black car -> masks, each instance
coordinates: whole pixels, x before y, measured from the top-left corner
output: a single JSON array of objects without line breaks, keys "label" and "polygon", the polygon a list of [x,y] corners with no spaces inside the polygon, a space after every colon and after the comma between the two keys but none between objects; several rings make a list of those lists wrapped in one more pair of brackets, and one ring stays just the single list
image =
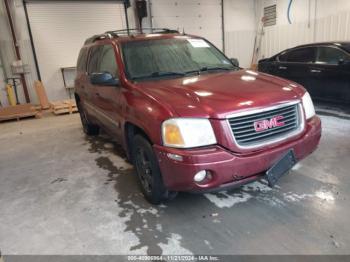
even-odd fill
[{"label": "black car", "polygon": [[328,42],[324,43],[317,43],[298,46],[281,52],[270,58],[260,60],[258,66],[259,71],[274,75],[291,80],[303,85],[309,92],[314,99],[345,103],[350,103],[350,42]]}]

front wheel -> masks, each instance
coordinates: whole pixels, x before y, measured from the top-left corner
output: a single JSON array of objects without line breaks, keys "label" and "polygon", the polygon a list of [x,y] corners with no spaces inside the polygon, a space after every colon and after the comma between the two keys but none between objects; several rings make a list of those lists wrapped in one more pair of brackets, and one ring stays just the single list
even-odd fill
[{"label": "front wheel", "polygon": [[153,204],[159,204],[164,201],[172,199],[176,196],[176,192],[169,192],[165,187],[163,183],[161,173],[159,168],[157,159],[153,151],[152,145],[144,137],[140,135],[136,135],[133,139],[132,152],[133,160],[139,180],[143,194],[148,201]]}]

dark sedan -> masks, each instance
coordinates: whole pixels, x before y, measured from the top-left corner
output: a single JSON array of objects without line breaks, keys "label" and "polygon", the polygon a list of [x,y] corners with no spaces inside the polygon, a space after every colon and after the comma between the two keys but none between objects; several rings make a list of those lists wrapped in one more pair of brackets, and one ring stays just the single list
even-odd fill
[{"label": "dark sedan", "polygon": [[291,80],[303,85],[309,92],[314,99],[345,103],[350,103],[350,42],[329,42],[325,43],[318,43],[299,46],[286,50],[270,58],[260,60],[258,66],[259,71],[274,75]]}]

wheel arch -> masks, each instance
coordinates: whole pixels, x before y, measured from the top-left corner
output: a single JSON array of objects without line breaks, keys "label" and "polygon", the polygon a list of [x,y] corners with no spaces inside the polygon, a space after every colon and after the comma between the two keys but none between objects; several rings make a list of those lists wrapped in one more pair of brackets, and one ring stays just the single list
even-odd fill
[{"label": "wheel arch", "polygon": [[142,135],[152,146],[154,143],[151,138],[144,129],[145,128],[141,128],[140,126],[128,121],[124,123],[124,131],[126,150],[128,158],[131,162],[133,161],[131,151],[133,145],[132,144],[132,140],[135,135]]}]

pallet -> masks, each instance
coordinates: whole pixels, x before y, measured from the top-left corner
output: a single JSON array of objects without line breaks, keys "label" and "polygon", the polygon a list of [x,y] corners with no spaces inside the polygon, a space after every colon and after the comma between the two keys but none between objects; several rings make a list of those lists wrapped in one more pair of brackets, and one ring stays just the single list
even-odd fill
[{"label": "pallet", "polygon": [[10,106],[6,107],[0,108],[0,121],[13,120],[15,120],[14,119],[18,121],[23,118],[32,117],[40,118],[41,117],[41,113],[34,109],[36,108],[31,104],[23,104],[21,105]]},{"label": "pallet", "polygon": [[42,111],[42,106],[41,105],[35,104],[34,106],[33,104],[33,108],[37,111]]},{"label": "pallet", "polygon": [[70,114],[78,112],[78,109],[75,100],[71,99],[70,100],[66,100],[60,101],[50,102],[51,109],[52,113],[56,115],[67,114],[69,113]]}]

